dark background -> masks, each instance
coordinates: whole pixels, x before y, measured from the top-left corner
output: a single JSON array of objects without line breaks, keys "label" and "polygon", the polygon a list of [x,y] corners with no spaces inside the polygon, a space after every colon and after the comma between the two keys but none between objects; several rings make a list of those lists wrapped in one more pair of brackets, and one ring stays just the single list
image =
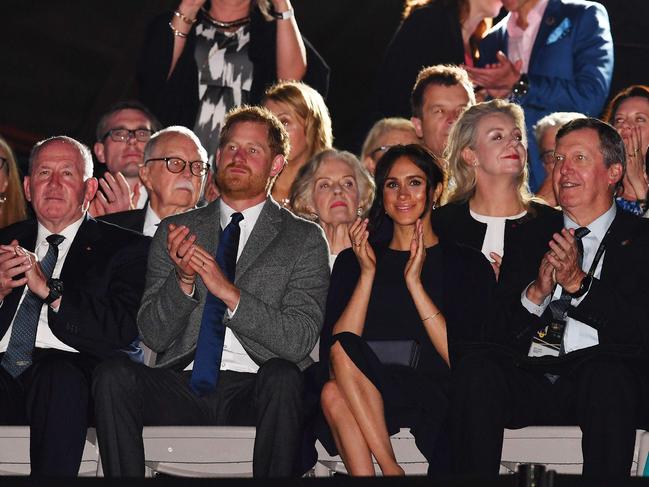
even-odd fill
[{"label": "dark background", "polygon": [[[145,25],[158,12],[175,8],[179,0],[74,0],[70,1],[4,0],[0,4],[2,32],[0,39],[0,133],[7,138],[23,162],[31,147],[36,141],[51,135],[66,134],[92,145],[97,118],[115,101],[137,96],[134,73]],[[327,101],[333,118],[335,143],[340,148],[357,151],[358,122],[366,108],[377,68],[385,48],[400,22],[403,0],[292,0],[302,34],[312,42],[331,66],[330,94]],[[602,0],[609,12],[615,44],[615,72],[611,94],[632,83],[649,83],[649,0]]]}]

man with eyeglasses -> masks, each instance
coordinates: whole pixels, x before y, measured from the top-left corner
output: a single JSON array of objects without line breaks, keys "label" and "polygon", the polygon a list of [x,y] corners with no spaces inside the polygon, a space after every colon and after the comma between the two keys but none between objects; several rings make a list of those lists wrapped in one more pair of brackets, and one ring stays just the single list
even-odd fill
[{"label": "man with eyeglasses", "polygon": [[186,127],[172,126],[155,133],[147,143],[144,149],[144,163],[139,169],[139,177],[149,196],[148,204],[143,208],[105,215],[102,220],[142,233],[148,236],[153,236],[161,220],[168,216],[180,213],[196,207],[208,173],[207,153],[194,133]]},{"label": "man with eyeglasses", "polygon": [[136,101],[125,101],[113,105],[100,119],[97,126],[94,152],[98,161],[107,166],[107,170],[99,181],[100,190],[91,204],[89,212],[96,217],[111,213],[144,208],[148,194],[139,177],[139,167],[144,163],[144,147],[154,133],[161,128],[155,116],[143,105]]}]

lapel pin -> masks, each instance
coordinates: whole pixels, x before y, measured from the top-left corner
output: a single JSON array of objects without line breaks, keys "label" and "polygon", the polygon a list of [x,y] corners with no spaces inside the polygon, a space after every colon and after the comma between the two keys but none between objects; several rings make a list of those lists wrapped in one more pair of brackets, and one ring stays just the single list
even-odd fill
[{"label": "lapel pin", "polygon": [[622,246],[626,246],[626,245],[630,244],[631,240],[629,239],[622,241],[620,245]]}]

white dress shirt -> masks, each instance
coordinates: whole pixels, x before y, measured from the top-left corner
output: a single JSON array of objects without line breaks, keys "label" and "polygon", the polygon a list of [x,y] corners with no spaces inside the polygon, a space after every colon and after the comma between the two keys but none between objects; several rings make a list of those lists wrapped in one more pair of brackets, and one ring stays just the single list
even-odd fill
[{"label": "white dress shirt", "polygon": [[[586,227],[591,231],[582,240],[584,251],[582,265],[583,272],[588,272],[593,262],[599,247],[616,215],[616,207],[615,202],[612,207]],[[588,325],[573,318],[567,317],[563,340],[563,347],[566,353],[593,346],[598,345],[598,334],[597,330]],[[558,300],[562,292],[562,287],[557,284],[553,293],[545,299],[543,303],[536,305],[526,297],[527,288],[523,291],[521,299],[523,306],[530,312],[538,316],[543,313],[551,301]],[[573,221],[564,213],[564,227],[570,229],[580,228],[578,224]],[[599,279],[605,255],[605,251],[598,263],[593,276]],[[571,306],[577,306],[586,297],[587,293],[582,296],[571,300]]]},{"label": "white dress shirt", "polygon": [[[230,328],[226,327],[220,370],[229,370],[239,372],[256,373],[259,367],[249,356],[235,335]],[[242,211],[243,217],[239,225],[240,229],[240,235],[237,256],[237,262],[241,255],[266,201]],[[230,223],[231,215],[237,211],[229,207],[222,199],[219,202],[220,224],[222,230]],[[226,312],[230,318],[236,313],[236,308],[233,310],[227,309]],[[193,362],[184,370],[191,370],[193,367]]]},{"label": "white dress shirt", "polygon": [[149,202],[146,206],[145,219],[142,233],[147,236],[153,237],[157,229],[161,219],[155,212],[151,206]]},{"label": "white dress shirt", "polygon": [[518,60],[522,60],[521,72],[526,73],[528,72],[531,55],[543,16],[549,0],[539,0],[538,2],[527,15],[527,27],[523,30],[517,24],[519,17],[518,12],[512,12],[508,21],[507,27],[508,35],[508,57],[513,63]]},{"label": "white dress shirt", "polygon": [[[78,351],[62,342],[53,334],[48,324],[48,306],[43,304],[40,314],[35,343],[35,347],[40,348],[53,348],[73,352]],[[63,230],[59,234],[66,238],[58,245],[58,258],[51,277],[55,278],[60,277],[61,271],[73,241],[79,229],[85,218],[85,213],[81,218],[70,225]],[[35,252],[40,262],[45,256],[49,248],[49,243],[45,239],[53,233],[47,230],[39,221]],[[7,331],[0,341],[0,352],[5,352],[9,342],[15,318],[15,314]],[[16,310],[16,314],[20,307],[28,289],[26,285]],[[62,295],[61,302],[66,298]]]}]

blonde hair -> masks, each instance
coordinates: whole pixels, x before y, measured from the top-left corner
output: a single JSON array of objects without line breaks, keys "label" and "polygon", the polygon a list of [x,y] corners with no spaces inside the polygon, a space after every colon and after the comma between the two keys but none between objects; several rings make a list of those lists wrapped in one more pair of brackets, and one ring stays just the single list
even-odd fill
[{"label": "blonde hair", "polygon": [[8,181],[7,189],[5,192],[5,201],[2,206],[2,210],[0,213],[0,229],[17,222],[26,219],[27,215],[26,205],[22,186],[22,182],[14,152],[4,138],[0,135],[0,148],[5,152],[7,160],[5,165],[1,170],[6,172]]},{"label": "blonde hair", "polygon": [[372,127],[366,136],[361,152],[361,161],[368,157],[370,152],[375,149],[376,141],[387,132],[395,130],[410,132],[416,137],[417,137],[414,125],[410,120],[399,117],[391,117],[378,120]]},{"label": "blonde hair", "polygon": [[276,84],[267,89],[262,102],[271,101],[286,104],[304,124],[309,159],[323,150],[331,148],[333,141],[331,118],[323,97],[315,90],[302,82],[284,81]]},{"label": "blonde hair", "polygon": [[313,214],[314,207],[313,192],[315,175],[324,162],[334,159],[344,162],[353,170],[359,196],[358,204],[362,211],[362,216],[366,215],[373,201],[375,193],[375,184],[373,179],[355,155],[349,152],[329,149],[318,154],[300,169],[291,187],[290,196],[290,206],[293,212],[301,217],[313,220],[317,219],[317,215]]},{"label": "blonde hair", "polygon": [[[466,161],[462,153],[465,148],[474,148],[477,138],[477,128],[481,119],[487,116],[495,114],[502,114],[510,117],[521,132],[522,138],[521,142],[527,149],[527,140],[524,113],[520,106],[500,99],[495,99],[490,101],[476,104],[466,109],[460,116],[453,126],[449,135],[444,157],[448,164],[450,192],[445,200],[449,202],[465,202],[471,199],[475,193],[477,182],[476,172],[472,164]],[[533,198],[528,186],[528,169],[526,163],[516,181],[516,189],[521,203],[524,207],[529,208],[529,203]]]}]

